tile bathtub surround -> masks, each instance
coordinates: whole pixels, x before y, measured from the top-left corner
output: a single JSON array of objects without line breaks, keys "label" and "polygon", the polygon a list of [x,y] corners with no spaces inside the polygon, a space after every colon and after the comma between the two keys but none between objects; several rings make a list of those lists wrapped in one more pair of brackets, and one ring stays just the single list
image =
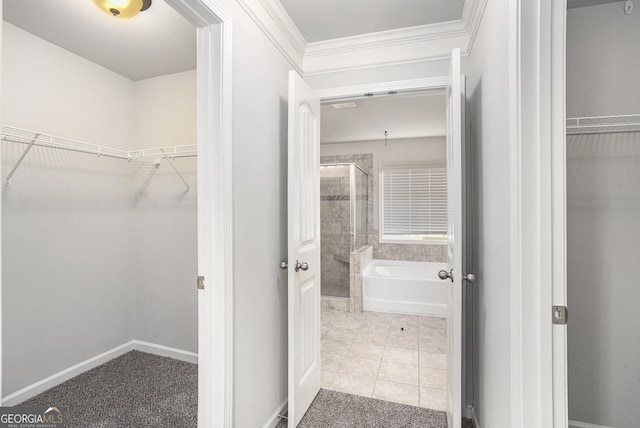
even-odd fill
[{"label": "tile bathtub surround", "polygon": [[447,398],[446,388],[447,358],[446,319],[429,317],[369,312],[352,313],[322,308],[322,343],[321,350],[322,388],[438,410],[446,410]]}]

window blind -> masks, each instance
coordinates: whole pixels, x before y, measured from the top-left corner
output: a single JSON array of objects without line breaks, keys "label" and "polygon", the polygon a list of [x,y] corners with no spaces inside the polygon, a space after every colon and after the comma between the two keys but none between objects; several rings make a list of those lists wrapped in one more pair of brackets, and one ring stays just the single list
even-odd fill
[{"label": "window blind", "polygon": [[383,235],[428,235],[447,235],[447,176],[446,167],[388,167],[382,169]]}]

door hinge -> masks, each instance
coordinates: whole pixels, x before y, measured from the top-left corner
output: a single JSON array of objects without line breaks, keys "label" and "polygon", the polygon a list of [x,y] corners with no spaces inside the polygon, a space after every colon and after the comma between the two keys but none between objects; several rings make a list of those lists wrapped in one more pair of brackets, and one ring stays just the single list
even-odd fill
[{"label": "door hinge", "polygon": [[197,288],[201,290],[203,290],[205,287],[205,277],[203,276],[198,276],[197,279]]},{"label": "door hinge", "polygon": [[568,315],[566,306],[553,306],[552,309],[552,323],[558,325],[566,325],[567,323],[567,315]]}]

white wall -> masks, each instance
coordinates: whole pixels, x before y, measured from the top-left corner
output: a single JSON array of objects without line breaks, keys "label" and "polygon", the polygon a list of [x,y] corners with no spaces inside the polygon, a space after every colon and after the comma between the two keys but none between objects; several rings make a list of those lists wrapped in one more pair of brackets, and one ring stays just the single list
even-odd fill
[{"label": "white wall", "polygon": [[576,117],[630,114],[640,114],[640,55],[638,55],[638,40],[640,40],[640,13],[637,1],[635,10],[628,16],[624,14],[622,2],[588,7],[569,9],[567,19],[567,117]]},{"label": "white wall", "polygon": [[[640,393],[640,367],[637,362],[640,351],[640,334],[638,330],[636,303],[640,296],[635,278],[638,261],[637,243],[640,239],[637,215],[640,205],[640,133],[573,136],[567,137],[567,233],[568,305],[570,317],[568,327],[569,419],[577,421],[622,428],[636,426],[640,415],[636,400]],[[567,112],[568,116],[627,114],[640,114],[640,53],[636,44],[640,38],[640,15],[637,9],[629,16],[623,14],[621,3],[610,4],[569,10],[567,28]]]},{"label": "white wall", "polygon": [[287,299],[286,272],[279,269],[279,262],[287,258],[287,144],[288,72],[292,67],[238,4],[235,0],[228,0],[224,3],[234,18],[233,85],[233,159],[234,265],[234,427],[243,428],[261,427],[265,424],[287,397]]},{"label": "white wall", "polygon": [[[174,164],[191,186],[191,193],[186,193],[186,187],[168,163],[164,160],[155,173],[153,166],[146,166],[136,169],[132,184],[135,194],[133,208],[136,283],[134,313],[134,338],[140,340],[197,353],[197,289],[195,283],[197,271],[196,158],[174,159]],[[135,82],[135,120],[134,136],[135,148],[144,148],[196,144],[196,71],[192,70]],[[145,185],[147,178],[153,174],[153,178]]]},{"label": "white wall", "polygon": [[478,280],[473,284],[475,321],[474,348],[474,404],[480,427],[507,428],[511,426],[510,363],[510,314],[509,188],[509,94],[507,86],[509,80],[508,69],[508,2],[494,2],[488,1],[470,59],[470,76],[467,87],[474,166],[473,188],[476,203],[475,210],[476,231],[474,251],[474,264]]},{"label": "white wall", "polygon": [[119,148],[131,148],[134,125],[134,118],[131,114],[134,101],[134,82],[3,21],[4,42],[3,47],[4,64],[3,75],[3,124],[14,126],[87,142]]},{"label": "white wall", "polygon": [[[3,242],[3,395],[8,394],[135,338],[190,351],[197,351],[196,258],[195,193],[186,196],[183,185],[167,164],[163,163],[143,193],[137,194],[153,167],[108,158],[34,147],[14,177],[12,186],[2,187]],[[186,72],[135,83],[4,22],[3,123],[125,149],[172,144],[183,135],[192,145],[195,141],[195,72]],[[2,152],[3,168],[6,172],[25,146],[3,142]],[[175,161],[195,186],[195,160]]]},{"label": "white wall", "polygon": [[134,148],[145,148],[196,144],[196,69],[183,72],[136,81],[134,92],[135,117],[133,145]]},{"label": "white wall", "polygon": [[[34,148],[14,177],[12,186],[3,186],[3,381],[3,393],[7,395],[30,384],[124,343],[132,339],[133,301],[132,239],[126,218],[131,214],[129,178],[122,163],[94,156]],[[31,35],[4,22],[2,101],[4,123],[125,148],[130,143],[133,120],[128,115],[133,102],[132,82]],[[7,171],[25,146],[3,142],[3,170]],[[113,112],[110,118],[105,118],[105,112]]]},{"label": "white wall", "polygon": [[[450,59],[436,60],[386,66],[362,68],[354,70],[316,74],[305,76],[305,80],[315,89],[323,89],[368,84],[435,77],[440,77],[448,75]],[[466,73],[468,69],[468,57],[462,57],[462,73]]]},{"label": "white wall", "polygon": [[359,154],[373,154],[373,169],[369,173],[369,180],[373,180],[373,195],[369,195],[373,201],[373,225],[375,229],[379,229],[379,209],[378,186],[379,168],[380,162],[412,161],[446,162],[446,137],[433,137],[431,138],[417,138],[397,140],[390,140],[386,146],[383,140],[373,141],[321,144],[321,156]]}]

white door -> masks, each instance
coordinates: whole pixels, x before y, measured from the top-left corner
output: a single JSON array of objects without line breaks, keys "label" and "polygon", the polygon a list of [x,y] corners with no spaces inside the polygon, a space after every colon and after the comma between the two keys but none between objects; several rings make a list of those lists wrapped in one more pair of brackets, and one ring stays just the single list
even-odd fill
[{"label": "white door", "polygon": [[461,428],[462,406],[461,400],[462,382],[462,285],[464,263],[463,257],[466,253],[464,246],[465,240],[463,227],[464,191],[463,187],[465,170],[463,166],[464,133],[463,126],[463,112],[464,100],[463,81],[460,71],[460,49],[455,49],[452,53],[447,91],[447,177],[448,199],[448,268],[451,273],[449,292],[448,321],[448,368],[447,372],[448,402],[448,428]]},{"label": "white door", "polygon": [[320,180],[319,176],[320,156],[320,99],[295,71],[289,72],[288,149],[288,348],[289,365],[288,382],[288,428],[296,427],[320,389],[320,290]]}]

